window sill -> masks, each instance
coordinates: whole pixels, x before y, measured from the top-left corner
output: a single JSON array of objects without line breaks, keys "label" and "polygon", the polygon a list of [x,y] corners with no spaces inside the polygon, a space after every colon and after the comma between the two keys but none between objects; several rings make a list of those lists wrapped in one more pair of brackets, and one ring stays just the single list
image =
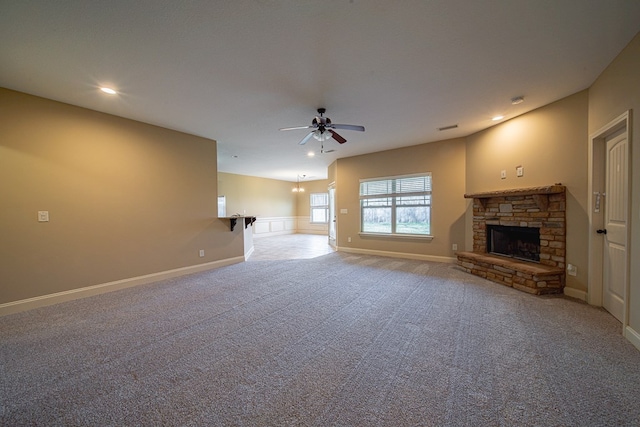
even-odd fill
[{"label": "window sill", "polygon": [[366,238],[375,238],[390,239],[411,240],[432,241],[434,237],[431,235],[423,235],[401,234],[392,234],[378,233],[362,232],[358,232],[359,236]]}]

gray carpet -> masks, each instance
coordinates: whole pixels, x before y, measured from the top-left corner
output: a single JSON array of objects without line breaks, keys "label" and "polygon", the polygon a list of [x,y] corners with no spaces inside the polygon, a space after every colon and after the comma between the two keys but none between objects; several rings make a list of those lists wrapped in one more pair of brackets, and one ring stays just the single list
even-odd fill
[{"label": "gray carpet", "polygon": [[122,426],[126,425],[365,426],[640,426],[640,352],[621,337],[621,325],[604,311],[561,297],[534,297],[461,272],[454,265],[335,253],[313,259],[275,262],[255,261],[0,318],[0,424],[8,426],[33,425]]}]

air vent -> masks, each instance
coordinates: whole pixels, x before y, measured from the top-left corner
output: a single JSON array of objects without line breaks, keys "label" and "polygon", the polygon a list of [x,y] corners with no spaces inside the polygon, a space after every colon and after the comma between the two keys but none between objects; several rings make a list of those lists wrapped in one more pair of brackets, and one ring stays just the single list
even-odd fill
[{"label": "air vent", "polygon": [[450,129],[454,129],[458,127],[458,124],[454,124],[454,125],[447,126],[438,128],[439,131],[450,130]]}]

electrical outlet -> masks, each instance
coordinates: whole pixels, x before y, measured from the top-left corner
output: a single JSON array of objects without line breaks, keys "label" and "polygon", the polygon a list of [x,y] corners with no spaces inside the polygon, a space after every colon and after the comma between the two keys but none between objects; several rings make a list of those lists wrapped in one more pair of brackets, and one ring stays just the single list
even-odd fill
[{"label": "electrical outlet", "polygon": [[348,241],[350,244],[352,240],[351,237],[348,237]]},{"label": "electrical outlet", "polygon": [[567,266],[567,271],[568,275],[572,276],[576,276],[577,274],[577,268],[575,265],[569,264]]},{"label": "electrical outlet", "polygon": [[453,243],[455,244],[452,244],[452,249],[453,251],[457,251],[458,249],[458,248],[457,244]]},{"label": "electrical outlet", "polygon": [[507,175],[507,174],[506,170],[502,170],[500,174],[501,178],[502,179],[506,179]]},{"label": "electrical outlet", "polygon": [[199,257],[203,257],[205,256],[205,252],[202,248],[200,251],[199,249]]}]

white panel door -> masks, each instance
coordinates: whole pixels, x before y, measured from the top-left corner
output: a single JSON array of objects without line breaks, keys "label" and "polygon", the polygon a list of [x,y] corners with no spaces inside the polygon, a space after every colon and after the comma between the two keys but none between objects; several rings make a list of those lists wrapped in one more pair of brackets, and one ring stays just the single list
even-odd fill
[{"label": "white panel door", "polygon": [[625,294],[628,270],[627,259],[628,181],[628,143],[626,134],[614,137],[607,141],[606,170],[605,223],[605,230],[599,230],[604,236],[605,242],[604,246],[603,285],[603,307],[619,320],[624,322]]}]

